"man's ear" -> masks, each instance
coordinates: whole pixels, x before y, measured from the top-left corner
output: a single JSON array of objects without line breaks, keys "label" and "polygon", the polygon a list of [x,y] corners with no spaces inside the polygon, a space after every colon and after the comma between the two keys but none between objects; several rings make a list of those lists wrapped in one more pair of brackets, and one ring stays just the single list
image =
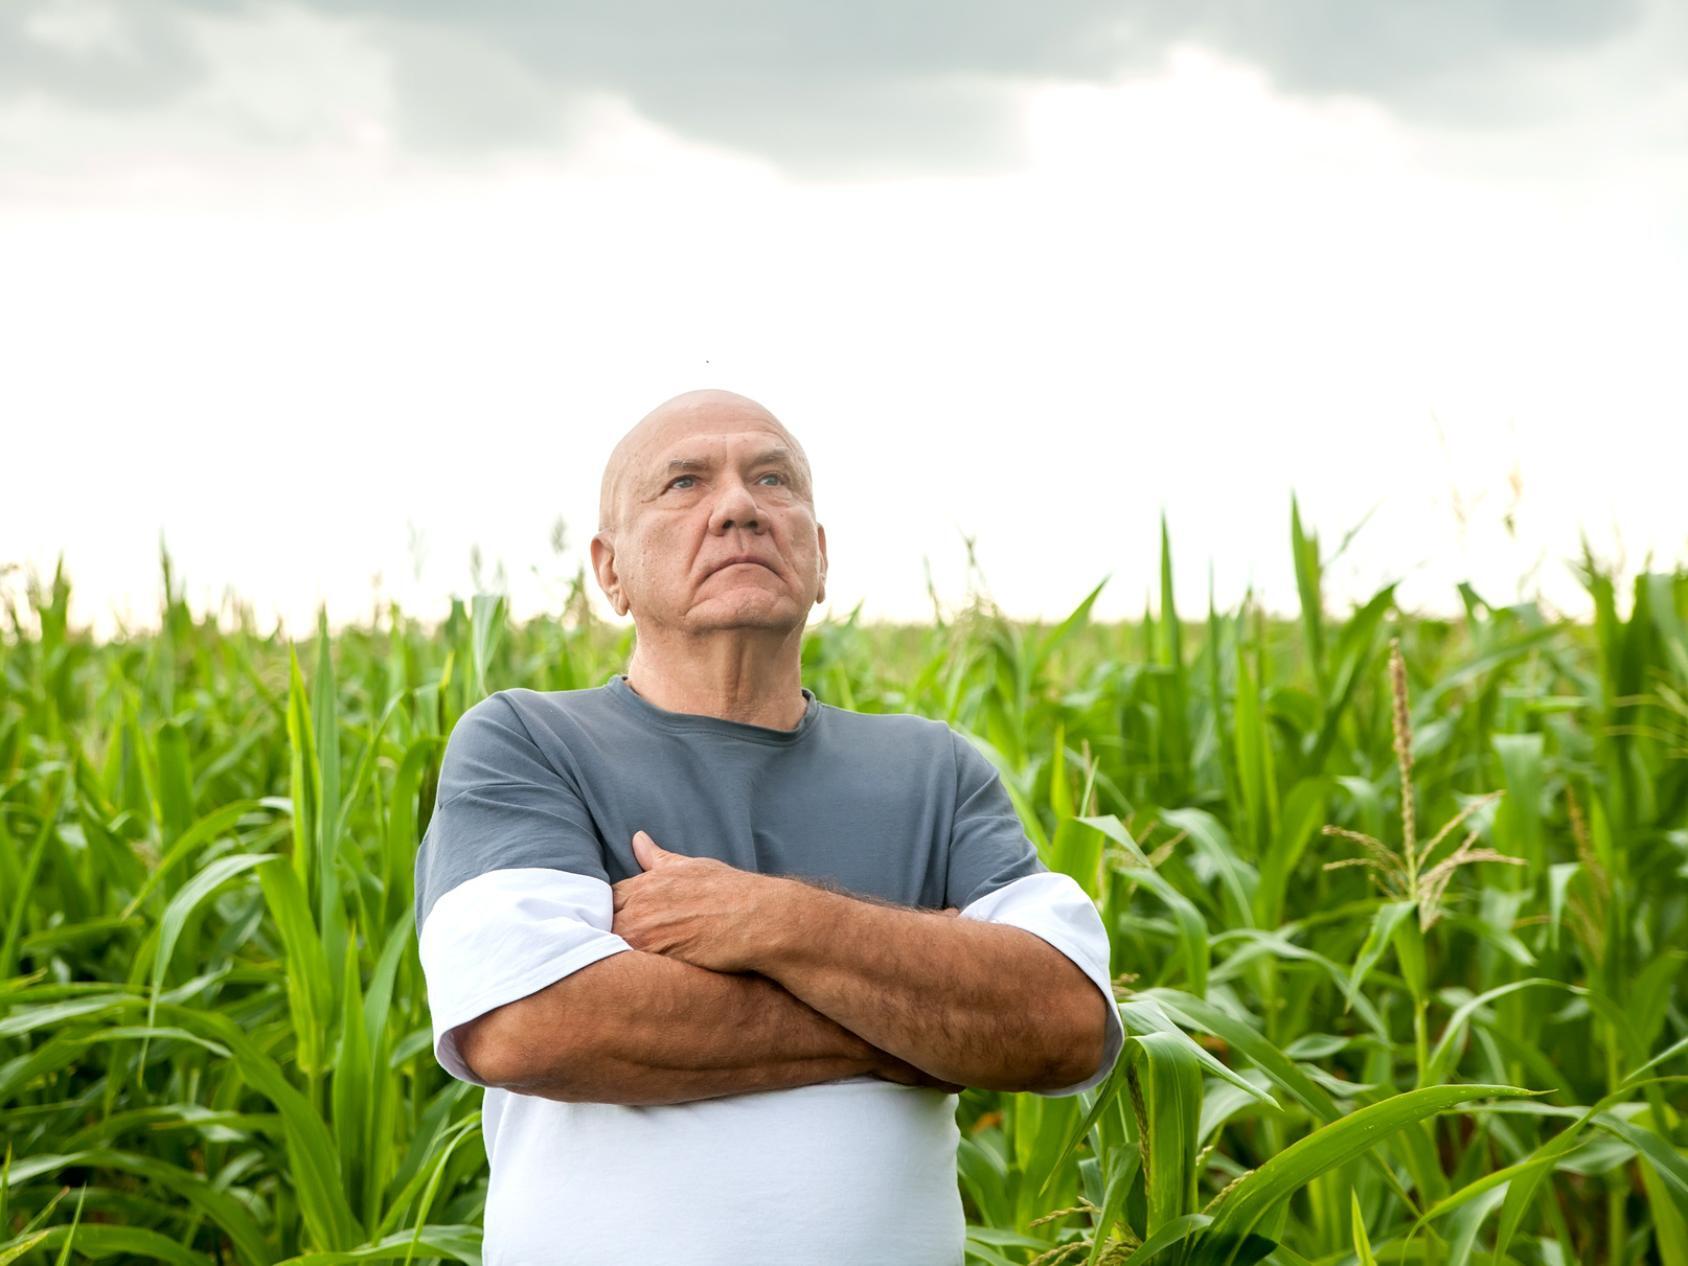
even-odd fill
[{"label": "man's ear", "polygon": [[825,599],[825,584],[827,569],[826,534],[824,526],[817,523],[817,532],[820,564],[819,569],[819,580],[815,601],[817,605]]},{"label": "man's ear", "polygon": [[613,610],[619,615],[627,615],[629,604],[623,592],[619,575],[615,566],[613,537],[600,530],[590,540],[590,554],[594,573]]}]

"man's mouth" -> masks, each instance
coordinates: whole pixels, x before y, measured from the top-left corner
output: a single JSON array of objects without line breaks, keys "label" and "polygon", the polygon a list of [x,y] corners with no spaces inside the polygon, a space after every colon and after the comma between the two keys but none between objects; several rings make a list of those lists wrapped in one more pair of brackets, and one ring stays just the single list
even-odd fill
[{"label": "man's mouth", "polygon": [[772,570],[766,563],[759,559],[747,558],[737,558],[727,560],[713,568],[710,574],[726,570],[732,567],[742,565],[750,565],[757,566]]}]

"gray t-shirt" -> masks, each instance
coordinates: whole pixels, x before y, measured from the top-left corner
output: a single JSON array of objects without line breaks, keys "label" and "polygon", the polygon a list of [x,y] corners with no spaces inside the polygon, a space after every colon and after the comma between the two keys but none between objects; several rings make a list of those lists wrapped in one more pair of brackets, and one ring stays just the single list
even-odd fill
[{"label": "gray t-shirt", "polygon": [[853,893],[924,908],[962,907],[1017,879],[1044,869],[993,766],[975,747],[943,722],[912,715],[858,713],[822,703],[805,687],[806,715],[789,731],[708,716],[669,712],[646,701],[618,674],[602,687],[568,691],[502,690],[469,709],[452,731],[442,765],[437,806],[415,861],[417,929],[441,895],[484,872],[508,868],[554,868],[614,883],[642,873],[630,841],[643,828],[664,850],[721,860],[740,869],[827,882]]},{"label": "gray t-shirt", "polygon": [[[630,841],[642,828],[663,848],[767,874],[800,877],[859,895],[1022,928],[1058,948],[1110,999],[1109,944],[1095,905],[1075,881],[1042,865],[991,762],[944,723],[910,715],[866,715],[822,704],[806,689],[804,719],[790,731],[657,708],[617,676],[601,687],[559,692],[505,689],[469,708],[447,739],[435,808],[416,857],[416,915],[437,1060],[455,1077],[484,1086],[460,1056],[458,1027],[632,946],[613,931],[613,882],[642,873]],[[957,1183],[956,1095],[864,1076],[653,1107],[562,1101],[487,1087],[481,1128],[491,1166],[483,1247],[485,1266],[613,1266],[632,1261],[683,1260],[695,1266],[764,1266],[802,1261],[961,1266],[966,1228]],[[1102,1063],[1091,1076],[1050,1096],[1094,1088],[1113,1067],[1125,1035],[1113,1009]]]}]

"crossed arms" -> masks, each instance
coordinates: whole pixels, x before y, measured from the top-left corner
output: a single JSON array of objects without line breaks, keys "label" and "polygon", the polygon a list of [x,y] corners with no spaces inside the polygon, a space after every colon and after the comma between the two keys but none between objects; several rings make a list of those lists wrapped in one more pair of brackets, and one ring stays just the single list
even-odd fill
[{"label": "crossed arms", "polygon": [[1020,928],[861,899],[788,878],[762,875],[660,849],[641,832],[633,845],[645,872],[614,885],[614,931],[631,945],[458,1029],[459,1052],[478,1077],[494,1086],[563,1101],[653,1105],[804,1085],[862,1074],[940,1089],[1053,1090],[1082,1081],[1103,1059],[1109,1001],[1071,959],[1039,936]]}]

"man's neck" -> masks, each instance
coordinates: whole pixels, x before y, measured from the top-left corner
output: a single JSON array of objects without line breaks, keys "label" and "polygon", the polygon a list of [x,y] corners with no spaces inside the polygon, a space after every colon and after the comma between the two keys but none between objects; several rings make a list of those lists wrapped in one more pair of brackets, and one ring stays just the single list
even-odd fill
[{"label": "man's neck", "polygon": [[746,639],[744,630],[722,630],[708,637],[687,639],[682,645],[638,641],[628,669],[628,682],[635,692],[653,705],[669,711],[710,716],[791,731],[803,720],[807,705],[801,689],[801,627],[787,635],[772,634],[761,639]]}]

